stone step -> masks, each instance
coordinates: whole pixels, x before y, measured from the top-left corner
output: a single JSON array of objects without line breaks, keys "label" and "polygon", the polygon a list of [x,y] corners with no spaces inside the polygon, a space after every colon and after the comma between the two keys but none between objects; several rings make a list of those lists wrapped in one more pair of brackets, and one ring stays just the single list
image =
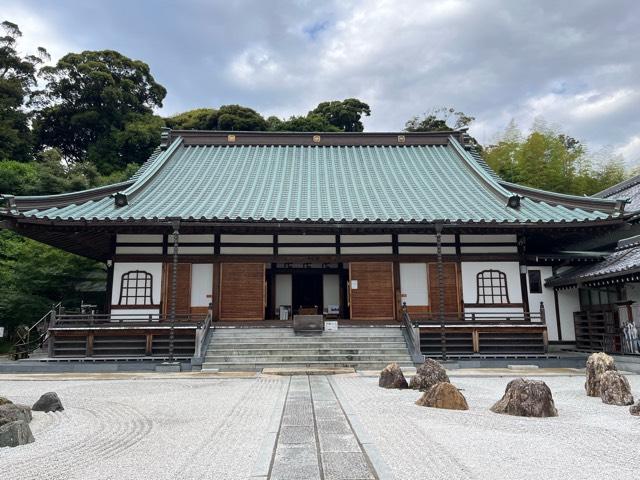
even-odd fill
[{"label": "stone step", "polygon": [[[217,363],[207,362],[203,363],[201,370],[202,371],[246,370],[252,371],[261,370],[265,368],[275,368],[296,367],[300,368],[311,367],[330,367],[334,368],[349,367],[360,369],[376,370],[380,370],[392,362],[368,361],[338,361],[318,361],[301,363],[296,361],[284,361],[282,362],[259,363],[254,362],[236,363],[232,364],[226,363]],[[396,362],[402,368],[413,368],[414,364],[411,362]]]},{"label": "stone step", "polygon": [[211,362],[216,363],[241,363],[245,362],[260,363],[296,361],[303,363],[319,361],[343,361],[354,362],[367,361],[388,362],[409,361],[410,357],[406,354],[386,355],[335,355],[331,354],[321,355],[312,355],[298,354],[296,355],[265,355],[259,356],[227,355],[207,355],[205,358],[205,363]]},{"label": "stone step", "polygon": [[343,342],[404,342],[404,337],[400,336],[366,336],[335,337],[315,336],[281,337],[277,336],[269,337],[261,337],[255,338],[243,336],[220,336],[214,335],[210,338],[212,343],[223,343],[227,342],[242,343],[297,343],[313,342],[318,343]]},{"label": "stone step", "polygon": [[210,343],[206,351],[231,350],[268,350],[291,349],[301,349],[316,350],[320,349],[327,350],[351,350],[365,348],[375,348],[383,350],[407,349],[404,342],[389,343],[371,342],[342,342],[320,343],[289,343],[283,342],[281,343]]},{"label": "stone step", "polygon": [[290,329],[230,329],[226,330],[220,329],[215,329],[212,333],[216,336],[233,336],[231,337],[243,336],[255,338],[270,337],[276,337],[280,338],[287,337],[316,336],[314,337],[360,337],[379,336],[383,337],[396,336],[402,336],[402,331],[398,328],[390,328],[388,329],[356,329],[342,330],[318,333],[297,333]]},{"label": "stone step", "polygon": [[280,355],[295,354],[318,355],[332,354],[341,355],[366,354],[393,355],[400,355],[407,354],[406,348],[391,348],[387,349],[373,348],[292,348],[277,348],[231,348],[219,349],[209,348],[207,351],[207,356],[212,355],[233,355],[237,356],[242,355]]}]

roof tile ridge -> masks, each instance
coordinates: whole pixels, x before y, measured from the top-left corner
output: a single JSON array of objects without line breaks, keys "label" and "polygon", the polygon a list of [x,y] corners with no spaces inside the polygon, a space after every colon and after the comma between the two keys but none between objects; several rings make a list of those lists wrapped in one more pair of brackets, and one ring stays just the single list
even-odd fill
[{"label": "roof tile ridge", "polygon": [[482,167],[470,153],[465,150],[455,137],[451,136],[449,138],[449,142],[454,148],[454,150],[462,159],[471,172],[493,190],[498,196],[504,200],[506,206],[509,199],[514,193],[504,187]]},{"label": "roof tile ridge", "polygon": [[169,147],[157,156],[149,167],[126,189],[118,193],[125,194],[129,200],[136,194],[151,180],[159,173],[173,155],[177,149],[181,146],[183,141],[182,137],[177,137],[169,146]]}]

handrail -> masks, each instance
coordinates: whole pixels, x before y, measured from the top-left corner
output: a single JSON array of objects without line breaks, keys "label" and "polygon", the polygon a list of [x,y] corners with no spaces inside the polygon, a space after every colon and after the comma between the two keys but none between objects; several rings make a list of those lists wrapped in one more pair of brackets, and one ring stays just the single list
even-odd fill
[{"label": "handrail", "polygon": [[424,363],[425,358],[421,351],[420,340],[420,336],[415,330],[405,304],[403,302],[402,310],[401,327],[406,344],[414,363]]},{"label": "handrail", "polygon": [[[110,314],[70,314],[60,315],[56,317],[55,326],[84,326],[107,325],[126,325],[130,326],[136,324],[160,324],[171,321],[169,315],[157,313],[149,314],[133,314],[114,313]],[[175,316],[176,322],[184,324],[189,323],[200,323],[206,320],[206,316],[201,314],[184,314]]]},{"label": "handrail", "polygon": [[[14,345],[14,353],[13,355],[16,360],[22,358],[28,358],[31,353],[41,347],[47,339],[48,335],[49,325],[55,320],[56,310],[60,309],[62,301],[61,301],[56,304],[36,322],[23,333],[18,333],[19,339]],[[33,330],[42,330],[38,337],[32,340],[31,335]]]},{"label": "handrail", "polygon": [[511,324],[545,324],[545,318],[544,313],[532,312],[453,312],[445,313],[441,319],[438,312],[431,312],[423,313],[413,319],[416,322],[423,322],[428,323],[432,322],[441,324],[443,320],[445,324],[466,323],[478,323],[485,322]]},{"label": "handrail", "polygon": [[210,334],[210,330],[212,323],[212,312],[213,311],[209,310],[207,316],[202,324],[196,331],[196,343],[195,348],[194,357],[198,358],[202,357],[209,339]]}]

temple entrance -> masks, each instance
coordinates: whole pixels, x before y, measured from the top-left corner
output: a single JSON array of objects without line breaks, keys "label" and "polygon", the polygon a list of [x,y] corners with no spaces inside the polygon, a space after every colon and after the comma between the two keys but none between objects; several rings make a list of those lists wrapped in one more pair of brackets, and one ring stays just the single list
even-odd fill
[{"label": "temple entrance", "polygon": [[319,272],[302,272],[292,273],[292,304],[294,313],[321,314],[324,306],[323,299],[323,274]]},{"label": "temple entrance", "polygon": [[347,270],[338,264],[271,264],[267,276],[269,303],[267,310],[268,318],[277,319],[290,319],[292,315],[301,313],[306,314],[323,314],[337,317],[345,314],[345,304]]}]

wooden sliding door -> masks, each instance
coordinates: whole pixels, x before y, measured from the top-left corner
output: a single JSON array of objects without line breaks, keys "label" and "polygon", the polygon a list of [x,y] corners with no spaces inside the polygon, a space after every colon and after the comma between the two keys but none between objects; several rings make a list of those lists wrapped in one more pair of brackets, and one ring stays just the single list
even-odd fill
[{"label": "wooden sliding door", "polygon": [[352,262],[349,266],[349,289],[350,315],[352,320],[371,320],[375,319],[386,320],[394,320],[395,304],[393,270],[393,262]]},{"label": "wooden sliding door", "polygon": [[[455,263],[443,263],[443,279],[444,301],[444,313],[456,313],[461,311],[459,275],[458,265]],[[439,296],[438,273],[438,267],[437,263],[429,263],[429,301],[432,312],[439,312]]]},{"label": "wooden sliding door", "polygon": [[[177,270],[176,293],[176,315],[186,315],[191,313],[191,264],[185,263],[179,263]],[[163,310],[165,314],[169,314],[170,310],[172,294],[172,281],[173,263],[167,263],[164,268],[163,291]]]},{"label": "wooden sliding door", "polygon": [[266,298],[265,293],[266,286],[265,281],[265,263],[222,263],[220,273],[220,321],[248,321],[264,319]]}]

